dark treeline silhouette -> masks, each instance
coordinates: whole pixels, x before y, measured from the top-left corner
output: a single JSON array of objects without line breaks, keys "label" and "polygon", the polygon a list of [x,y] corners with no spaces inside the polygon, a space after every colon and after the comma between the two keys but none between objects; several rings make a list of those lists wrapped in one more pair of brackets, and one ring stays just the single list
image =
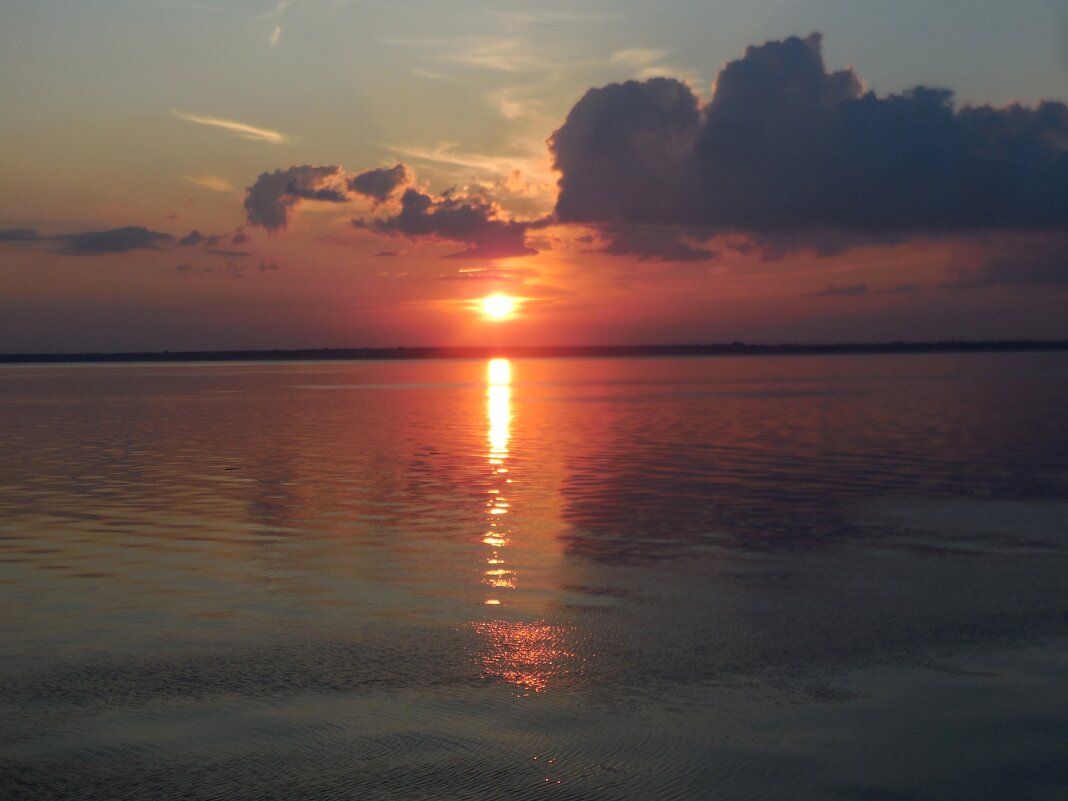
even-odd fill
[{"label": "dark treeline silhouette", "polygon": [[464,347],[329,348],[286,350],[244,350],[27,354],[0,354],[0,363],[151,362],[276,361],[459,359],[483,359],[495,357],[522,358],[555,358],[771,355],[899,354],[1029,351],[1068,351],[1068,340],[1028,340],[962,341],[950,340],[934,342],[849,343],[841,344],[750,344],[744,343],[604,346]]}]

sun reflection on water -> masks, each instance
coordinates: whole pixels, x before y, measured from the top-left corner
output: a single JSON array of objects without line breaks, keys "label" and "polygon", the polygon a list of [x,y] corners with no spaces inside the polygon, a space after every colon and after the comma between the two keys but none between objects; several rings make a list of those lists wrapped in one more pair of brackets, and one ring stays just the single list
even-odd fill
[{"label": "sun reflection on water", "polygon": [[[490,468],[491,485],[487,490],[486,512],[489,516],[488,529],[481,542],[495,549],[485,562],[493,567],[483,572],[483,583],[494,589],[514,589],[516,585],[514,570],[500,566],[506,564],[499,550],[507,546],[509,541],[505,534],[500,518],[508,513],[510,505],[504,494],[508,481],[500,477],[508,471],[503,467],[509,455],[511,412],[511,365],[508,359],[493,359],[488,362],[486,374],[487,390],[488,445],[487,462]],[[500,604],[500,599],[489,599]]]},{"label": "sun reflection on water", "polygon": [[505,621],[495,620],[475,624],[475,631],[486,639],[488,647],[482,655],[482,666],[485,673],[502,679],[523,690],[537,693],[547,689],[551,680],[557,675],[559,662],[571,656],[563,646],[564,632],[560,627],[540,622]]},{"label": "sun reflection on water", "polygon": [[[493,359],[488,362],[486,373],[487,392],[488,448],[486,458],[489,474],[485,505],[487,528],[480,541],[490,550],[484,557],[481,581],[491,592],[482,602],[487,606],[508,608],[519,588],[519,578],[508,554],[508,548],[522,544],[521,538],[513,528],[514,518],[510,493],[515,484],[506,466],[510,453],[512,410],[512,368],[508,359]],[[506,620],[497,619],[474,622],[475,631],[485,642],[479,656],[483,675],[504,680],[526,693],[538,693],[547,689],[551,679],[559,673],[561,661],[570,656],[563,646],[564,632],[561,628],[541,621]]]}]

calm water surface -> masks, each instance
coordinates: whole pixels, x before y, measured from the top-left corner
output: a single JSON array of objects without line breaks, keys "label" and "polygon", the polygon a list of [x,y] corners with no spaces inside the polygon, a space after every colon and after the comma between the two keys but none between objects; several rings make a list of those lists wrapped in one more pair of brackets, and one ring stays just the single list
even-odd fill
[{"label": "calm water surface", "polygon": [[1065,354],[906,356],[0,367],[0,797],[7,799],[933,799],[1064,799],[1068,792],[1068,360]]}]

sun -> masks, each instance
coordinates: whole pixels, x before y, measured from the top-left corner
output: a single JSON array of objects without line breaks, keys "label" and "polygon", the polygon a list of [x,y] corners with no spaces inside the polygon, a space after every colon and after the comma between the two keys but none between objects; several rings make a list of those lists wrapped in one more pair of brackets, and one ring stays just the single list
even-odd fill
[{"label": "sun", "polygon": [[481,299],[482,312],[488,317],[494,320],[502,320],[511,316],[516,310],[516,302],[514,298],[501,294],[495,294]]}]

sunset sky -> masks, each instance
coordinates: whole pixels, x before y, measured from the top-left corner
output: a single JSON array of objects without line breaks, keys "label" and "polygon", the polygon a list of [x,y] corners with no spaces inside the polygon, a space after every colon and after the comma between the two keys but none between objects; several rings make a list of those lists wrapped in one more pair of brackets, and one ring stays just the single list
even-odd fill
[{"label": "sunset sky", "polygon": [[[590,344],[1068,338],[1068,44],[1068,6],[1058,0],[941,0],[579,1],[527,3],[442,0],[3,0],[0,8],[0,352],[25,352],[510,344]],[[482,299],[495,293],[514,298],[515,311],[498,319],[484,313]]]}]

